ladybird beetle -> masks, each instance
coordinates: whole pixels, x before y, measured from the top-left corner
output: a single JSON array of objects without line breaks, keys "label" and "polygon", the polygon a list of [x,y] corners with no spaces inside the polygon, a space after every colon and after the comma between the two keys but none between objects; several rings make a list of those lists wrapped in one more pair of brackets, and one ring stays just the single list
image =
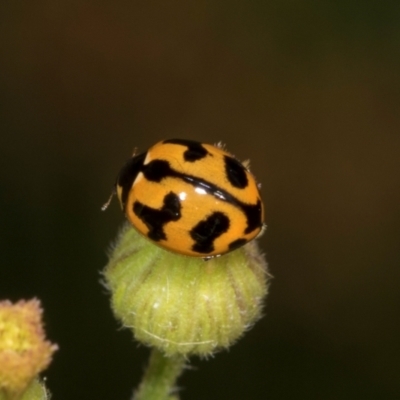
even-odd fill
[{"label": "ladybird beetle", "polygon": [[182,254],[206,259],[221,255],[238,248],[259,235],[263,227],[263,206],[256,181],[247,168],[219,145],[215,146],[194,141],[179,139],[172,139],[159,142],[146,152],[132,157],[121,170],[117,178],[115,189],[121,206],[131,224],[143,235],[165,249]]}]

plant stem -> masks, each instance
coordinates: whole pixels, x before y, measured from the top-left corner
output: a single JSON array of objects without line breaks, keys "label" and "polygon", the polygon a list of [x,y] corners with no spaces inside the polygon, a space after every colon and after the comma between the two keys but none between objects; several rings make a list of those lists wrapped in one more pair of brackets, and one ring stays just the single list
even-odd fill
[{"label": "plant stem", "polygon": [[176,356],[168,357],[155,348],[153,348],[150,358],[149,364],[138,390],[135,394],[133,400],[159,400],[176,399],[177,397],[170,395],[177,379],[184,367],[185,363],[185,358],[181,356]]}]

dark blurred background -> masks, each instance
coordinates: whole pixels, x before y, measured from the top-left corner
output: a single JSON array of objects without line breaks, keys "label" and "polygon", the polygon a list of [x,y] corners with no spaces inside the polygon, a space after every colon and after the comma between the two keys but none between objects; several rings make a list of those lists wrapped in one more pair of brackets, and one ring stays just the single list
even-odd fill
[{"label": "dark blurred background", "polygon": [[55,399],[128,399],[146,364],[148,350],[133,342],[130,332],[122,330],[110,311],[107,293],[99,282],[101,270],[107,262],[106,252],[124,218],[115,200],[105,214],[99,208],[106,201],[120,167],[136,147],[143,150],[161,139],[178,137],[213,143],[222,140],[239,159],[251,159],[252,170],[262,184],[268,230],[260,241],[274,276],[263,319],[235,346],[207,361],[195,360],[179,382],[183,400],[218,399],[400,399],[400,267],[400,76],[400,1],[367,0],[180,1],[3,1],[0,5],[0,297],[14,300],[36,296],[42,299],[48,336],[61,347],[46,375]]}]

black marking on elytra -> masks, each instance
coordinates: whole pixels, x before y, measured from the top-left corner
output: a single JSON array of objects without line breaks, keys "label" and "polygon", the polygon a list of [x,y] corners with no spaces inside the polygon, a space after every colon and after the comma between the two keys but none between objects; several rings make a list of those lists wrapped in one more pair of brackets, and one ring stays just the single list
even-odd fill
[{"label": "black marking on elytra", "polygon": [[135,215],[142,220],[149,230],[147,236],[154,241],[166,240],[167,238],[164,229],[164,225],[172,221],[178,221],[181,217],[181,205],[179,197],[174,192],[170,192],[164,197],[162,209],[155,209],[147,206],[139,201],[135,201],[133,208]]},{"label": "black marking on elytra", "polygon": [[230,252],[231,251],[234,250],[242,246],[247,243],[247,240],[243,238],[239,238],[231,242],[228,247]]},{"label": "black marking on elytra", "polygon": [[146,152],[136,156],[129,159],[120,172],[117,178],[117,185],[121,187],[122,189],[121,197],[121,201],[123,209],[125,209],[125,206],[128,196],[133,184],[143,165],[144,160],[146,156]]},{"label": "black marking on elytra", "polygon": [[225,170],[228,181],[236,188],[245,189],[248,185],[248,180],[245,168],[243,166],[239,161],[232,157],[224,155],[224,159],[225,165]]},{"label": "black marking on elytra", "polygon": [[203,145],[199,142],[190,140],[182,139],[169,139],[171,140],[166,140],[162,143],[178,144],[187,147],[187,150],[183,154],[184,160],[188,162],[194,162],[204,158],[208,155],[211,155]]},{"label": "black marking on elytra", "polygon": [[256,229],[258,229],[262,227],[262,204],[260,199],[259,198],[257,202],[255,205],[241,204],[241,207],[247,219],[247,226],[245,230],[245,234],[249,234],[250,233]]},{"label": "black marking on elytra", "polygon": [[218,211],[214,212],[196,225],[191,229],[190,234],[195,243],[192,247],[193,251],[203,254],[208,254],[214,251],[214,241],[228,230],[230,225],[230,219],[223,213]]},{"label": "black marking on elytra", "polygon": [[151,161],[147,164],[142,166],[142,171],[147,180],[154,182],[159,182],[163,179],[171,175],[174,171],[172,170],[168,161],[155,159]]}]

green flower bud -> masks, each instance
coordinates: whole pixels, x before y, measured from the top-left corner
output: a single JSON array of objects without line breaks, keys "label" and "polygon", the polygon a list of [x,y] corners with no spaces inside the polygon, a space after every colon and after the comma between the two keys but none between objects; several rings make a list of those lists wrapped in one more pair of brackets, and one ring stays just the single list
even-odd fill
[{"label": "green flower bud", "polygon": [[112,252],[104,274],[112,296],[112,307],[116,316],[122,321],[123,325],[132,329],[135,337],[139,342],[157,348],[167,355],[209,355],[221,348],[227,348],[241,336],[260,317],[263,299],[267,292],[268,268],[254,241],[235,251],[206,261],[200,258],[188,257],[166,251],[152,243],[127,224],[122,231]]}]

